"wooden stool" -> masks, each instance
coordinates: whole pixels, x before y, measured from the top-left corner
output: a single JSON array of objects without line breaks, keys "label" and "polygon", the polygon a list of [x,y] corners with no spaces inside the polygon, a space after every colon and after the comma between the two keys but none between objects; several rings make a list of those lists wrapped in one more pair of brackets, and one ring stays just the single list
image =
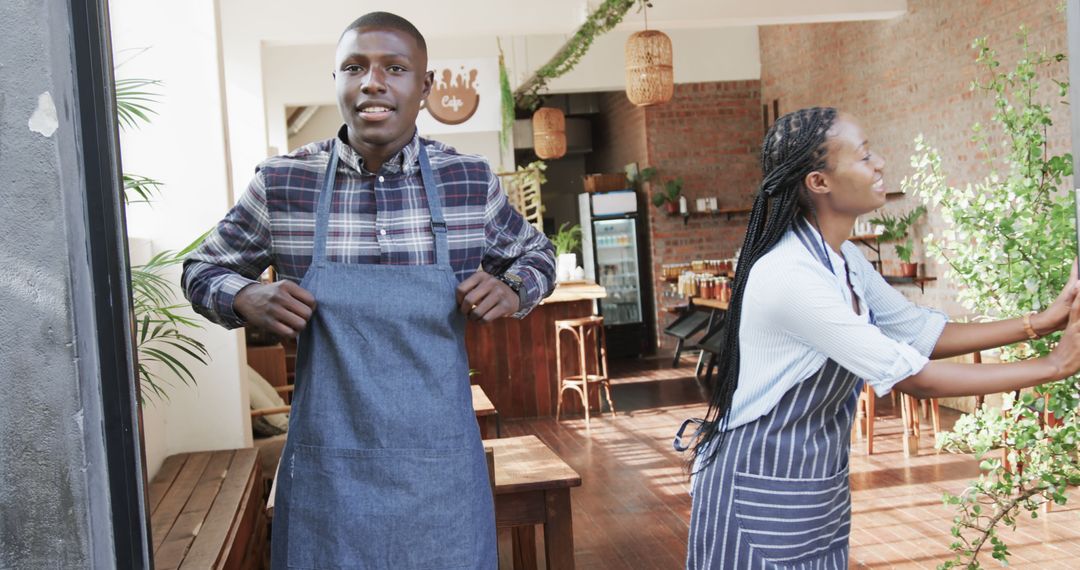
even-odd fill
[{"label": "wooden stool", "polygon": [[[555,320],[556,338],[556,359],[558,367],[559,391],[557,406],[556,421],[560,417],[563,392],[568,389],[578,392],[581,397],[585,412],[586,426],[590,424],[590,409],[588,396],[590,383],[599,383],[604,389],[611,414],[616,415],[610,394],[610,383],[608,378],[606,354],[606,341],[602,316],[589,316],[583,318]],[[579,359],[578,375],[568,375],[564,372],[561,352],[562,336],[564,332],[568,332],[576,342]],[[595,366],[595,373],[589,373],[587,355],[590,348],[595,352],[599,349],[599,358]],[[602,402],[600,402],[600,410],[602,413]]]}]

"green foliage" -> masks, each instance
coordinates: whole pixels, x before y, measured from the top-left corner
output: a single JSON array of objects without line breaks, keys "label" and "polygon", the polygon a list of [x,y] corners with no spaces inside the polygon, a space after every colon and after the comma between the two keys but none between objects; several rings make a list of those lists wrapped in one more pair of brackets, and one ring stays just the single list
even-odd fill
[{"label": "green foliage", "polygon": [[[140,398],[148,394],[161,398],[167,398],[166,388],[175,379],[186,385],[195,384],[195,378],[187,364],[192,360],[204,365],[210,360],[204,344],[182,332],[185,327],[202,328],[198,322],[179,313],[187,304],[176,304],[173,284],[161,274],[167,269],[180,263],[205,237],[205,233],[179,252],[165,251],[156,255],[145,264],[130,267],[137,359],[137,371],[141,385]],[[115,82],[117,117],[122,129],[136,128],[158,113],[150,106],[160,100],[155,88],[162,86],[161,81],[144,79],[122,79]],[[156,179],[136,174],[124,173],[122,179],[123,198],[126,204],[148,203],[159,194],[163,184]]]},{"label": "green foliage", "polygon": [[[186,362],[187,357],[205,366],[209,360],[209,353],[201,342],[183,333],[181,327],[202,328],[201,324],[179,313],[188,306],[184,303],[174,304],[174,289],[171,281],[162,276],[162,272],[172,266],[182,263],[185,257],[205,238],[205,233],[179,252],[164,251],[156,255],[145,264],[131,267],[132,293],[136,325],[137,370],[144,392],[160,398],[167,398],[165,387],[171,384],[173,379],[179,379],[184,385],[194,385],[196,381]],[[150,366],[157,362],[161,367]]]},{"label": "green foliage", "polygon": [[150,105],[159,102],[159,93],[155,90],[164,84],[159,80],[155,80],[131,78],[115,80],[115,94],[117,110],[117,118],[121,128],[126,129],[137,128],[142,122],[150,122],[150,116],[158,114]]},{"label": "green foliage", "polygon": [[[642,188],[644,183],[648,182],[656,177],[658,173],[657,169],[654,167],[647,167],[638,171],[636,168],[634,163],[627,165],[628,181],[636,191],[640,191]],[[632,175],[631,172],[637,173]]]},{"label": "green foliage", "polygon": [[549,238],[555,247],[557,255],[572,253],[580,249],[582,235],[582,231],[579,225],[575,224],[571,226],[568,221],[560,226],[559,231]]},{"label": "green foliage", "polygon": [[515,107],[513,95],[510,85],[509,76],[500,42],[498,42],[499,52],[499,75],[501,102],[502,123],[500,133],[500,143],[503,148],[508,147],[510,140],[510,136],[512,132],[515,119]]},{"label": "green foliage", "polygon": [[872,224],[882,225],[884,229],[878,239],[879,243],[883,242],[903,240],[903,242],[894,246],[898,257],[903,263],[911,263],[913,252],[913,241],[908,235],[909,228],[926,213],[926,205],[920,205],[906,214],[895,216],[886,213],[868,221]]},{"label": "green foliage", "polygon": [[684,183],[680,177],[675,179],[665,182],[664,189],[653,194],[652,199],[653,205],[657,207],[663,207],[665,203],[678,203],[679,197],[681,195]]},{"label": "green foliage", "polygon": [[548,82],[570,71],[587,52],[596,38],[617,26],[630,8],[642,0],[604,0],[586,19],[582,25],[559,51],[516,90],[514,94],[517,108],[523,111],[530,112],[540,106],[540,93],[545,89]]},{"label": "green foliage", "polygon": [[[918,136],[912,163],[915,173],[901,184],[940,213],[947,229],[924,238],[929,254],[946,264],[948,277],[960,287],[959,300],[969,309],[983,317],[1006,318],[1047,307],[1065,285],[1076,250],[1072,199],[1062,184],[1072,175],[1072,155],[1049,156],[1047,138],[1052,106],[1040,100],[1038,75],[1064,74],[1063,55],[1035,51],[1029,46],[1026,29],[1021,28],[1022,55],[1013,70],[1005,71],[984,38],[974,41],[978,63],[987,75],[986,83],[974,82],[972,89],[988,94],[994,100],[993,133],[976,123],[973,136],[986,162],[988,174],[982,181],[959,188],[948,185],[939,152]],[[982,476],[959,496],[945,495],[945,503],[957,509],[952,532],[954,558],[940,567],[980,568],[979,555],[989,543],[992,557],[1006,564],[1010,551],[996,529],[1000,524],[1014,529],[1022,512],[1036,518],[1039,506],[1048,501],[1064,503],[1066,486],[1080,483],[1076,454],[1080,427],[1078,383],[1075,377],[1036,388],[1016,402],[1008,394],[1003,409],[986,407],[959,420],[951,433],[939,434],[938,447],[953,452],[974,453],[981,458]],[[1060,335],[1056,334],[1004,348],[1001,357],[1010,362],[1049,354]],[[1006,448],[1010,464],[1024,467],[1009,471],[1001,460],[986,455],[997,448]],[[1055,80],[1054,98],[1065,98],[1068,84]],[[1046,410],[1052,412],[1054,421],[1046,421]]]}]

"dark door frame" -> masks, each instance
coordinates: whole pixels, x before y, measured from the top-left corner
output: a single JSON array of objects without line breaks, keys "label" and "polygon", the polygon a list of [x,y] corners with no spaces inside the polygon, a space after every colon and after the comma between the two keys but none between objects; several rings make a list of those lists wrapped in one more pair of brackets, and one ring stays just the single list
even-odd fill
[{"label": "dark door frame", "polygon": [[134,373],[134,332],[122,184],[107,0],[69,0],[74,81],[77,106],[77,150],[85,175],[85,220],[92,288],[99,370],[90,370],[83,378],[99,378],[108,476],[109,500],[116,568],[152,568],[151,536],[146,509],[145,474],[137,402],[138,383]]}]

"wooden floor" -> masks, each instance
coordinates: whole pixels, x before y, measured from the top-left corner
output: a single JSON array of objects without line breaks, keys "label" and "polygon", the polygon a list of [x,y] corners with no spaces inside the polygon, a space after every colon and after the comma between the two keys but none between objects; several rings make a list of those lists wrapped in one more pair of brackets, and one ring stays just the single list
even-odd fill
[{"label": "wooden floor", "polygon": [[[576,562],[579,569],[675,569],[684,567],[690,505],[683,455],[672,451],[672,435],[686,417],[701,417],[705,410],[693,381],[693,360],[684,356],[684,365],[672,370],[667,359],[612,364],[613,396],[618,416],[594,416],[588,430],[582,417],[557,422],[551,419],[505,421],[503,435],[536,434],[582,475],[583,486],[572,491]],[[978,473],[977,463],[972,457],[934,453],[932,430],[925,420],[919,456],[905,459],[900,448],[900,422],[885,399],[879,400],[874,456],[866,456],[864,447],[857,445],[851,456],[853,503],[851,568],[933,568],[947,557],[952,513],[941,501],[943,491],[960,492]],[[1011,547],[1013,568],[1080,569],[1080,493],[1073,492],[1069,504],[1035,520],[1022,519],[1016,532],[1004,530],[1001,535]],[[944,409],[943,423],[949,427],[958,415]],[[987,555],[981,559],[986,568],[1000,567]]]}]

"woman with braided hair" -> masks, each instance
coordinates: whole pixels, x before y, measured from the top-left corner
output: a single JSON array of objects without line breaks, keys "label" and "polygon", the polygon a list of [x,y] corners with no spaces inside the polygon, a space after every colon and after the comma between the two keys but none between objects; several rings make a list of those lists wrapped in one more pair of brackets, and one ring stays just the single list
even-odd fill
[{"label": "woman with braided hair", "polygon": [[[880,397],[894,388],[924,398],[1005,392],[1071,376],[1080,370],[1080,309],[1075,265],[1068,286],[1046,310],[1022,318],[975,324],[948,323],[945,314],[913,305],[887,284],[855,246],[847,241],[857,217],[884,205],[883,159],[874,153],[856,120],[831,108],[808,108],[780,117],[766,134],[761,153],[763,179],[751,213],[733,288],[716,379],[706,390],[710,403],[704,420],[686,420],[675,441],[677,450],[688,423],[699,424],[692,438],[692,508],[687,564],[692,569],[792,568],[846,568],[850,530],[849,439],[858,393],[866,381]],[[929,361],[1035,338],[1064,329],[1055,351],[1043,358],[1018,363],[985,365]]]}]

